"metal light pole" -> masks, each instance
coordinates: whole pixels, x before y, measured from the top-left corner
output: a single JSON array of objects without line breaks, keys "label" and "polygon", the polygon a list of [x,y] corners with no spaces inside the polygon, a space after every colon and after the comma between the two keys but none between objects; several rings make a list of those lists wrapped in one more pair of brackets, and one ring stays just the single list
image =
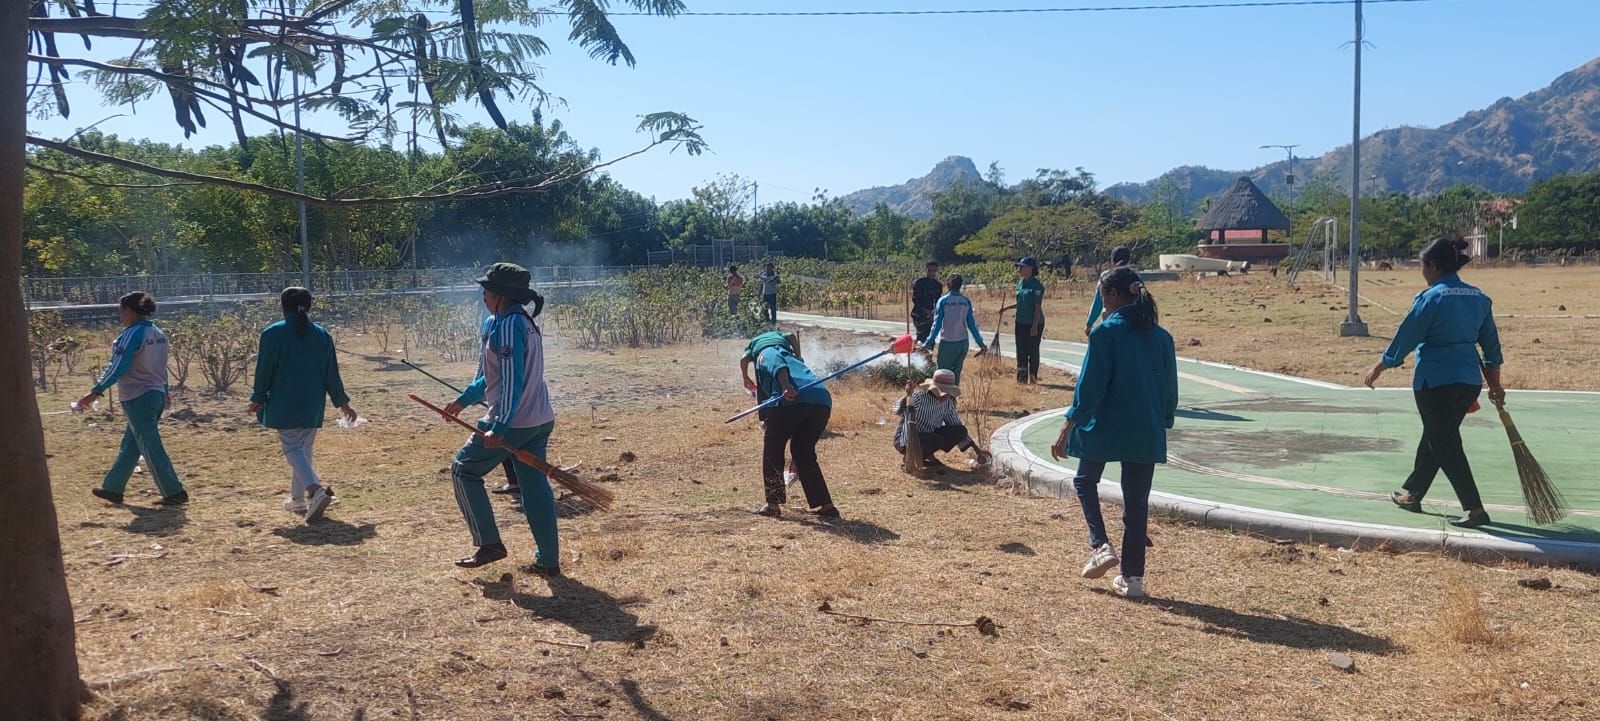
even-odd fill
[{"label": "metal light pole", "polygon": [[[293,115],[295,126],[295,142],[294,149],[295,155],[297,191],[303,195],[305,191],[304,162],[301,126],[301,110],[299,101],[300,89],[299,74],[292,71],[292,90],[294,94]],[[301,252],[301,274],[302,286],[311,290],[311,276],[308,234],[307,207],[302,199],[298,204],[298,217]],[[295,11],[291,4],[290,11],[292,15]]]},{"label": "metal light pole", "polygon": [[1292,215],[1295,205],[1295,187],[1296,177],[1294,171],[1294,165],[1295,157],[1293,151],[1299,144],[1269,144],[1260,146],[1261,149],[1283,149],[1287,152],[1288,160],[1288,171],[1286,177],[1286,184],[1288,188],[1290,211],[1290,220],[1289,237],[1293,239]]},{"label": "metal light pole", "polygon": [[1360,165],[1361,73],[1362,44],[1364,40],[1364,29],[1362,0],[1355,0],[1354,81],[1353,126],[1351,157],[1350,188],[1349,272],[1348,318],[1341,324],[1339,332],[1341,337],[1365,337],[1369,335],[1367,324],[1359,317],[1359,295],[1358,290],[1360,257],[1359,244]]}]

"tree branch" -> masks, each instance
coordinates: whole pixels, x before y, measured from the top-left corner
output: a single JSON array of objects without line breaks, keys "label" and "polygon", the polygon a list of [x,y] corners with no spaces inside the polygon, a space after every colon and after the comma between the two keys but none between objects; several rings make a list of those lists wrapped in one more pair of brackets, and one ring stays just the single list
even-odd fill
[{"label": "tree branch", "polygon": [[50,175],[74,179],[96,187],[134,189],[152,189],[182,187],[192,187],[202,184],[198,182],[183,182],[144,184],[120,183],[104,181],[85,175],[29,161],[25,165],[30,169]]}]

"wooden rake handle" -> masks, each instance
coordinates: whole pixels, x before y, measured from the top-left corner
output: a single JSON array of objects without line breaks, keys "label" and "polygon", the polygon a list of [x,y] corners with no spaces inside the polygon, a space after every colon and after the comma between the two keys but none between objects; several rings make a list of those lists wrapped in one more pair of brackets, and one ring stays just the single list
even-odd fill
[{"label": "wooden rake handle", "polygon": [[[519,461],[544,473],[548,476],[554,477],[559,473],[566,473],[547,461],[523,449],[507,448]],[[445,419],[463,427],[480,437],[485,435],[483,431],[455,416],[451,415],[443,409],[413,394],[407,396],[412,400],[435,412]]]}]

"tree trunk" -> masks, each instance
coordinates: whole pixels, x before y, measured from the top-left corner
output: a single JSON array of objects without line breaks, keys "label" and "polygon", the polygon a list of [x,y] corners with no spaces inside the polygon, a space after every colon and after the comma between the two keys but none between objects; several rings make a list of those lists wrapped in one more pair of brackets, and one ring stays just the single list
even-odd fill
[{"label": "tree trunk", "polygon": [[42,429],[30,369],[26,312],[21,298],[22,211],[25,115],[28,2],[0,3],[0,98],[10,98],[0,115],[0,335],[0,368],[0,398],[6,399],[7,430],[0,434],[0,541],[0,600],[6,609],[0,616],[0,719],[77,719],[82,689],[75,652],[75,633],[44,449]]}]

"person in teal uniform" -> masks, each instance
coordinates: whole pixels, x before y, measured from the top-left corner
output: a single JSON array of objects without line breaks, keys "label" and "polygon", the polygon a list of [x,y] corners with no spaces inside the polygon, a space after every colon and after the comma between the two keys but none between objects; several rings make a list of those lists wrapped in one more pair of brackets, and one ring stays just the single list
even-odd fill
[{"label": "person in teal uniform", "polygon": [[947,293],[940,298],[935,306],[933,324],[924,343],[924,349],[933,350],[937,342],[936,367],[951,370],[955,375],[958,386],[969,347],[968,334],[977,342],[980,354],[987,350],[976,320],[972,303],[961,291],[964,281],[961,275],[952,275],[947,280]]},{"label": "person in teal uniform", "polygon": [[[1113,590],[1122,597],[1143,597],[1148,523],[1148,503],[1155,465],[1167,462],[1167,430],[1173,426],[1177,404],[1178,381],[1174,343],[1169,333],[1159,325],[1158,306],[1136,271],[1123,265],[1104,273],[1097,289],[1106,307],[1106,318],[1092,330],[1071,407],[1051,453],[1054,458],[1069,456],[1079,459],[1074,484],[1089,532],[1091,555],[1081,574],[1085,578],[1099,578],[1120,564],[1120,573],[1112,581]],[[1099,504],[1098,484],[1108,462],[1120,462],[1123,503],[1122,555],[1120,559],[1110,543]]]},{"label": "person in teal uniform", "polygon": [[[780,517],[787,499],[784,475],[786,445],[793,458],[795,470],[810,509],[823,518],[840,518],[840,513],[834,505],[817,456],[816,445],[825,431],[831,412],[831,393],[821,384],[798,390],[818,378],[804,363],[796,351],[793,338],[780,332],[767,332],[755,336],[747,346],[741,360],[741,374],[747,386],[755,385],[758,401],[764,402],[774,397],[782,397],[782,402],[758,412],[764,428],[762,467],[765,502],[755,513],[774,518]],[[755,380],[750,378],[752,365],[755,370]]]},{"label": "person in teal uniform", "polygon": [[[542,331],[535,319],[543,308],[543,297],[530,288],[531,274],[523,267],[509,263],[496,263],[479,279],[484,306],[494,317],[483,337],[477,378],[444,411],[455,417],[466,407],[485,401],[488,411],[477,427],[484,433],[472,435],[458,452],[451,467],[454,494],[476,547],[474,554],[455,561],[458,567],[475,568],[507,558],[508,553],[499,533],[483,478],[517,448],[544,458],[556,418],[545,379]],[[555,498],[547,477],[541,471],[514,460],[524,515],[531,528],[537,548],[533,563],[520,568],[525,572],[548,577],[561,576]]]},{"label": "person in teal uniform", "polygon": [[1487,382],[1491,401],[1503,404],[1506,393],[1501,381],[1502,350],[1489,295],[1460,279],[1459,270],[1469,262],[1466,240],[1434,238],[1421,251],[1422,273],[1429,287],[1418,295],[1384,354],[1372,368],[1364,382],[1371,388],[1387,369],[1399,367],[1414,349],[1418,357],[1413,376],[1413,390],[1423,429],[1412,471],[1400,490],[1391,494],[1392,501],[1405,510],[1421,513],[1421,503],[1440,470],[1445,472],[1466,514],[1448,521],[1451,525],[1470,529],[1490,523],[1463,446],[1460,427]]},{"label": "person in teal uniform", "polygon": [[280,303],[284,318],[266,327],[260,335],[252,394],[248,409],[264,427],[276,430],[286,462],[291,468],[291,490],[284,509],[303,515],[307,524],[320,519],[334,498],[331,490],[321,481],[314,467],[314,446],[317,435],[324,422],[325,403],[329,401],[352,423],[359,418],[342,383],[333,339],[325,328],[309,319],[313,296],[307,288],[290,287],[281,292]]},{"label": "person in teal uniform", "polygon": [[1040,369],[1040,346],[1042,341],[1045,322],[1042,306],[1045,288],[1038,276],[1039,264],[1034,257],[1025,257],[1016,263],[1019,279],[1016,289],[1016,297],[1014,323],[1014,335],[1017,348],[1017,368],[1016,375],[1018,383],[1037,383]]},{"label": "person in teal uniform", "polygon": [[[1097,289],[1085,324],[1085,338],[1088,338],[1096,323],[1100,322],[1106,309],[1102,299],[1099,294]],[[1131,268],[1131,249],[1125,246],[1119,246],[1112,251],[1111,262],[1113,269],[1125,267]]]},{"label": "person in teal uniform", "polygon": [[119,312],[124,328],[114,342],[111,356],[102,375],[89,392],[74,404],[75,409],[88,409],[114,384],[127,422],[118,455],[99,487],[91,490],[93,495],[114,504],[123,504],[126,486],[142,454],[162,497],[156,505],[171,507],[182,506],[190,499],[164,447],[158,428],[158,421],[168,402],[168,361],[170,346],[167,336],[149,318],[157,311],[154,297],[147,293],[135,290],[119,299]]}]

